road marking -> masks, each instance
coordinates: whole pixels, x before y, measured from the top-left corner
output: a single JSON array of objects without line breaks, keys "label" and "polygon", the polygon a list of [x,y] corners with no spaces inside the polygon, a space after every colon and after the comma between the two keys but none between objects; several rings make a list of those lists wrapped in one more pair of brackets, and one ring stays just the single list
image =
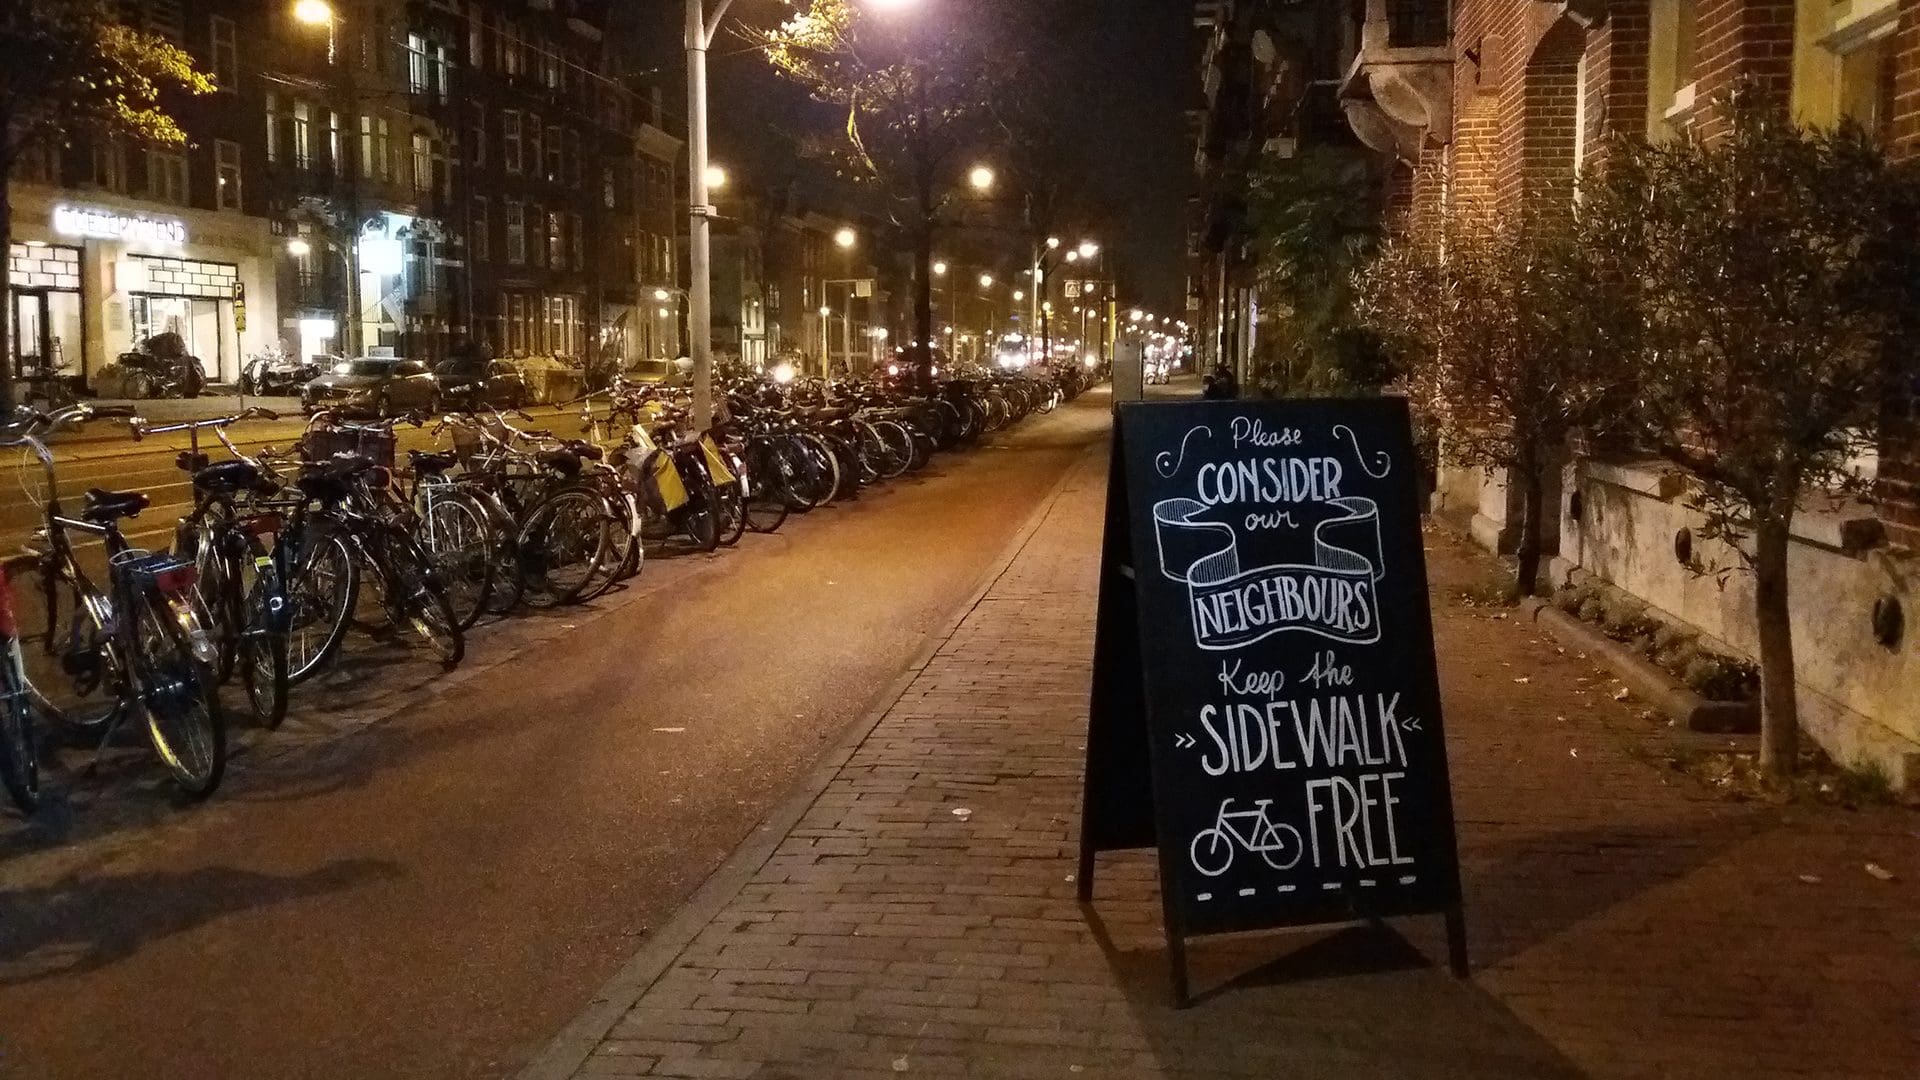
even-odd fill
[{"label": "road marking", "polygon": [[1416,875],[1409,874],[1398,878],[1398,883],[1402,885],[1408,885],[1414,883],[1417,879]]},{"label": "road marking", "polygon": [[1341,888],[1341,883],[1335,882],[1323,882],[1322,885],[1323,890],[1336,890]]},{"label": "road marking", "polygon": [[1292,885],[1281,885],[1276,887],[1277,891],[1278,892],[1283,894],[1292,892],[1296,890],[1296,886]]},{"label": "road marking", "polygon": [[1255,894],[1256,890],[1253,888],[1243,888],[1238,891],[1238,896],[1251,896]]}]

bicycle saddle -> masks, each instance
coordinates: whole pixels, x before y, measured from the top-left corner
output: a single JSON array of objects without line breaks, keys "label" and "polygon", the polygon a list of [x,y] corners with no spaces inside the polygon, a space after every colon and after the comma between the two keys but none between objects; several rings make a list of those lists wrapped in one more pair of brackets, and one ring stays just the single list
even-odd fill
[{"label": "bicycle saddle", "polygon": [[540,450],[536,455],[536,459],[539,464],[568,477],[577,476],[582,468],[580,457],[568,449]]},{"label": "bicycle saddle", "polygon": [[603,459],[604,455],[602,448],[590,442],[575,439],[563,441],[562,447],[582,459],[590,461],[599,461]]},{"label": "bicycle saddle", "polygon": [[458,460],[452,453],[409,450],[409,460],[415,474],[430,476],[442,474],[456,465]]},{"label": "bicycle saddle", "polygon": [[264,485],[260,471],[248,461],[232,460],[204,466],[194,473],[192,482],[197,489],[216,494],[232,494],[242,491],[260,490],[271,485]]},{"label": "bicycle saddle", "polygon": [[101,525],[118,519],[136,516],[150,504],[150,497],[144,493],[132,491],[115,491],[93,487],[84,492],[82,518]]}]

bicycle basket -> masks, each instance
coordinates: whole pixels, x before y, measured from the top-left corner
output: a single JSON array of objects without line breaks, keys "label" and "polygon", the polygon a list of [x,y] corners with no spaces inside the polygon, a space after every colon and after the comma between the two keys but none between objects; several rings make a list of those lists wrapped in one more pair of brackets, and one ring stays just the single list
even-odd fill
[{"label": "bicycle basket", "polygon": [[395,463],[397,438],[392,432],[369,428],[346,427],[316,429],[308,432],[300,442],[302,456],[311,461],[325,461],[344,454],[361,456],[384,468],[392,469]]}]

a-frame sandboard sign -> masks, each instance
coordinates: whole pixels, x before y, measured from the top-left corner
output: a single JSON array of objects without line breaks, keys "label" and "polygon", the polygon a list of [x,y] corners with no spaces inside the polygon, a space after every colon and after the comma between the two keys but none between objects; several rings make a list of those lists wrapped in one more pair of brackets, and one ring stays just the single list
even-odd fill
[{"label": "a-frame sandboard sign", "polygon": [[1117,409],[1107,497],[1078,878],[1081,901],[1091,901],[1098,851],[1156,847],[1175,999],[1188,1001],[1184,940],[1191,936],[1433,913],[1446,916],[1450,966],[1464,978],[1467,968],[1456,845],[1417,501],[1416,465],[1405,402],[1380,399],[1125,404]]}]

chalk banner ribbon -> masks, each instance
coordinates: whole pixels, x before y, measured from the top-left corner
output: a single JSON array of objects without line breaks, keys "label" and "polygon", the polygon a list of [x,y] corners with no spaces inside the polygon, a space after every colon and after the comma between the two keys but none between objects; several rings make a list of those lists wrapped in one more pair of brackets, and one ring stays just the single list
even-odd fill
[{"label": "chalk banner ribbon", "polygon": [[1331,499],[1325,504],[1342,512],[1313,526],[1314,564],[1281,564],[1243,569],[1232,524],[1200,519],[1211,508],[1193,499],[1175,498],[1156,503],[1153,513],[1163,575],[1188,586],[1196,645],[1207,650],[1232,650],[1286,631],[1300,631],[1347,643],[1366,644],[1378,641],[1381,633],[1376,583],[1383,573],[1378,507],[1372,499],[1354,496]]}]

